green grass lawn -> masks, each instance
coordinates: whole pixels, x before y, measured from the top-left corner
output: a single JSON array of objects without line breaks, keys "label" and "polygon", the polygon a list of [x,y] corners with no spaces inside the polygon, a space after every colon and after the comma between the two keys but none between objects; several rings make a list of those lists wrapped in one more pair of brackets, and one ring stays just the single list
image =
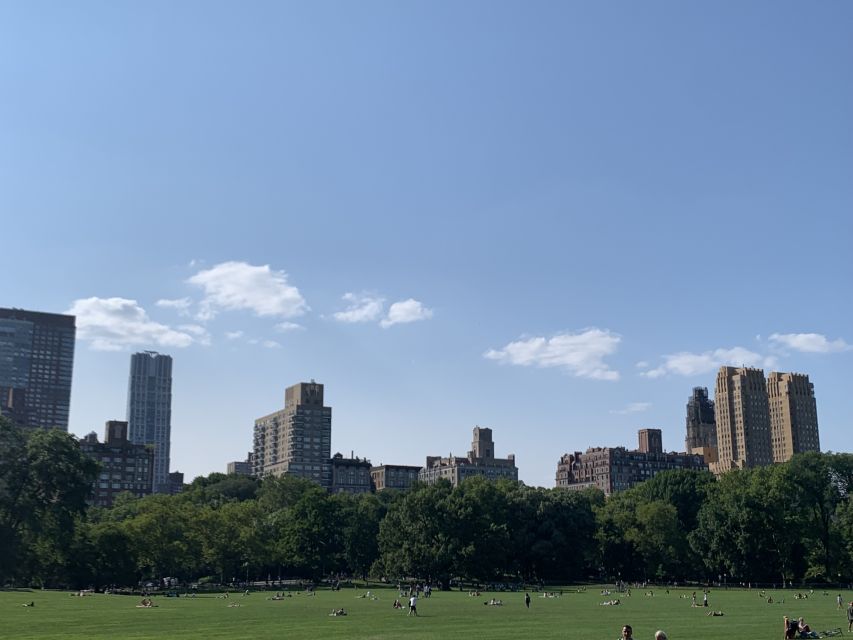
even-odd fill
[{"label": "green grass lawn", "polygon": [[[621,597],[621,606],[599,606],[607,597],[600,595],[600,588],[588,588],[586,593],[566,593],[560,598],[546,599],[533,592],[530,610],[524,608],[523,593],[483,593],[480,598],[457,592],[435,592],[431,599],[420,599],[418,619],[391,608],[396,591],[376,590],[377,601],[356,598],[364,590],[319,591],[315,597],[300,595],[280,601],[267,601],[268,593],[256,592],[247,597],[233,596],[227,600],[205,595],[194,599],[155,597],[156,609],[138,609],[139,597],[95,595],[81,598],[60,592],[24,591],[0,592],[0,638],[14,640],[57,638],[80,640],[154,638],[165,640],[228,638],[291,640],[327,638],[368,639],[439,639],[494,640],[524,638],[618,640],[623,623],[632,624],[636,640],[651,640],[656,629],[664,629],[673,640],[781,640],[783,615],[804,616],[814,630],[842,627],[847,636],[846,611],[836,609],[836,591],[826,596],[818,590],[807,600],[794,600],[795,591],[769,591],[777,603],[767,605],[756,590],[712,590],[709,597],[710,608],[725,611],[725,617],[707,617],[707,609],[690,607],[689,590],[654,590],[655,597],[645,597],[642,590],[634,590],[632,597]],[[483,606],[483,602],[494,596],[503,600],[503,607]],[[327,616],[336,607],[346,608],[348,617]],[[842,592],[846,603],[853,598],[851,592]],[[22,607],[22,603],[34,601],[34,608]]]}]

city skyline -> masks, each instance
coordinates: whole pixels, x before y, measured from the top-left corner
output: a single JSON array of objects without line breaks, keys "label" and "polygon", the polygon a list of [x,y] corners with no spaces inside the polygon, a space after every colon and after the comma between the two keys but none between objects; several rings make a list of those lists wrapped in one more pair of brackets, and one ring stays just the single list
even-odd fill
[{"label": "city skyline", "polygon": [[0,214],[3,218],[3,306],[76,315],[77,333],[69,429],[79,437],[124,414],[128,354],[150,349],[174,356],[171,467],[192,477],[223,469],[251,448],[254,419],[280,406],[282,389],[298,380],[321,379],[335,413],[331,451],[353,451],[379,465],[422,465],[424,454],[465,455],[465,433],[478,424],[495,430],[502,451],[516,453],[520,480],[551,487],[556,456],[573,450],[632,443],[639,428],[661,428],[666,450],[684,450],[684,402],[694,386],[711,388],[720,365],[807,373],[816,390],[822,450],[847,451],[853,402],[847,388],[853,371],[850,286],[853,195],[853,91],[847,81],[853,4],[800,5],[760,1],[732,5],[551,3],[531,8],[509,3],[258,3],[253,10],[191,1],[177,6],[54,6],[10,5],[0,9],[0,63],[9,99],[0,101]]}]

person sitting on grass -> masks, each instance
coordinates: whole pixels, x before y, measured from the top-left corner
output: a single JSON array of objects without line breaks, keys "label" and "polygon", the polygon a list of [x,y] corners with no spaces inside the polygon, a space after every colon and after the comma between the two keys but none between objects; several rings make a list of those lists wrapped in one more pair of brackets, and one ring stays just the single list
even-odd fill
[{"label": "person sitting on grass", "polygon": [[404,607],[398,598],[396,598],[393,604],[393,608],[396,610],[397,609],[401,609]]},{"label": "person sitting on grass", "polygon": [[154,605],[151,599],[146,597],[142,599],[139,605],[137,605],[137,608],[152,608]]},{"label": "person sitting on grass", "polygon": [[342,608],[338,609],[333,609],[329,616],[332,617],[346,616],[347,612]]},{"label": "person sitting on grass", "polygon": [[799,624],[796,619],[792,619],[787,616],[783,616],[784,628],[784,636],[785,640],[792,640],[797,637],[799,630]]},{"label": "person sitting on grass", "polygon": [[723,611],[715,611],[713,610],[708,612],[707,616],[712,617],[718,617],[723,616],[725,615]]},{"label": "person sitting on grass", "polygon": [[799,617],[797,623],[797,627],[800,638],[815,638],[819,637],[817,633],[811,631],[810,626],[805,622],[803,617]]}]

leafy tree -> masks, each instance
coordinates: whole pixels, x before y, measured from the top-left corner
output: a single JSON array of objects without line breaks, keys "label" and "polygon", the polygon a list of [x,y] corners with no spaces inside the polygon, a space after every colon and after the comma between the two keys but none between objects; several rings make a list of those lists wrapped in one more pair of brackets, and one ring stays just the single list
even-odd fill
[{"label": "leafy tree", "polygon": [[200,509],[188,503],[181,504],[175,496],[153,495],[140,500],[138,505],[139,513],[123,523],[126,532],[132,541],[132,546],[140,575],[152,578],[173,577],[188,579],[198,575],[202,565],[202,547],[195,525],[199,520]]},{"label": "leafy tree", "polygon": [[310,489],[305,491],[293,506],[279,511],[274,515],[273,526],[277,537],[276,546],[276,555],[280,563],[295,570],[298,574],[310,577],[315,580],[331,573],[340,571],[343,567],[339,522],[336,504],[322,488],[312,484]]},{"label": "leafy tree", "polygon": [[77,519],[86,510],[86,501],[97,473],[97,464],[82,452],[74,436],[58,430],[32,429],[22,430],[0,416],[0,535],[5,547],[4,559],[0,561],[0,569],[7,578],[17,573],[37,577],[41,584],[60,584],[66,576],[65,571]]},{"label": "leafy tree", "polygon": [[446,584],[449,579],[460,544],[451,527],[448,500],[452,490],[449,482],[443,480],[433,485],[416,485],[398,502],[392,505],[380,526],[379,541],[380,559],[375,568],[378,574],[394,578],[416,577]]},{"label": "leafy tree", "polygon": [[783,469],[791,491],[787,506],[796,513],[804,542],[809,551],[808,576],[834,580],[838,566],[837,560],[842,544],[842,531],[838,529],[836,517],[839,507],[844,501],[853,483],[853,456],[848,454],[828,455],[814,452],[794,456]]},{"label": "leafy tree", "polygon": [[793,489],[785,473],[784,465],[771,466],[725,473],[710,491],[709,496],[699,513],[697,530],[690,536],[690,542],[713,575],[724,573],[745,580],[787,580],[793,578],[801,566],[802,548],[798,543],[801,533],[796,514],[788,505]]},{"label": "leafy tree", "polygon": [[381,522],[387,510],[386,504],[377,495],[365,494],[354,496],[343,494],[336,497],[338,513],[340,514],[341,540],[346,567],[351,574],[367,579],[370,569],[379,556],[379,547],[378,538]]}]

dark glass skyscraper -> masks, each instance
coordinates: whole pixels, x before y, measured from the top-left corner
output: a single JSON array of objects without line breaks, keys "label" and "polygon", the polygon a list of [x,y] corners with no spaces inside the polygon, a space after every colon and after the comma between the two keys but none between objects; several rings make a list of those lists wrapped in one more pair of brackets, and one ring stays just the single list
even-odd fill
[{"label": "dark glass skyscraper", "polygon": [[10,418],[18,425],[31,427],[68,429],[73,361],[76,330],[74,316],[38,312],[16,309],[0,308],[0,413]]},{"label": "dark glass skyscraper", "polygon": [[150,351],[132,354],[129,380],[127,418],[130,440],[135,444],[143,444],[154,445],[153,493],[170,493],[169,475],[170,461],[172,357]]}]

